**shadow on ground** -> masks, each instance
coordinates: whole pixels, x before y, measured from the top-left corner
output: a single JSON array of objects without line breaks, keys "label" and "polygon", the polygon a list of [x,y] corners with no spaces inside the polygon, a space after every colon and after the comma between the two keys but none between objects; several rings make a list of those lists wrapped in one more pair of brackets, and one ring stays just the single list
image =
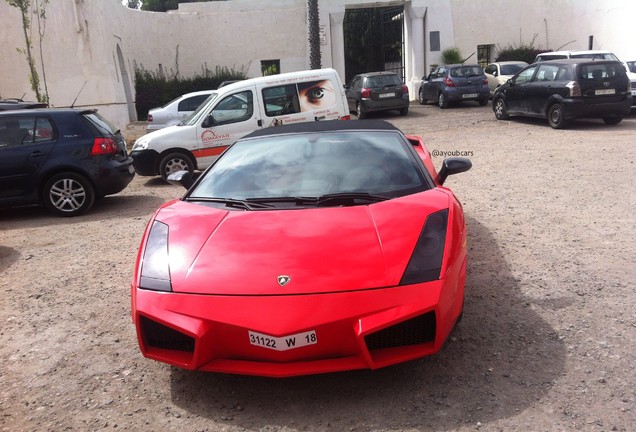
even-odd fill
[{"label": "shadow on ground", "polygon": [[447,344],[438,355],[377,371],[357,371],[277,380],[271,379],[184,371],[174,368],[171,373],[172,402],[190,413],[232,426],[250,428],[268,425],[303,430],[404,429],[443,430],[510,417],[537,403],[565,370],[565,348],[551,327],[530,307],[530,303],[524,296],[490,230],[473,218],[467,217],[470,251],[464,319],[458,326]]}]

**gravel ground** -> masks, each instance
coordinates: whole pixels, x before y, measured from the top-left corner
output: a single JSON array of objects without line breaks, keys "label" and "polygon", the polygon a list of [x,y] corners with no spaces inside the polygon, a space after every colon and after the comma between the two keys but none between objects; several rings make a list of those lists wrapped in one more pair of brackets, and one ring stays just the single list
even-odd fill
[{"label": "gravel ground", "polygon": [[184,371],[141,357],[130,315],[129,285],[141,233],[153,211],[164,201],[181,195],[182,190],[154,178],[137,177],[123,193],[102,200],[85,216],[72,219],[57,218],[36,207],[0,211],[0,426],[3,431],[127,430],[190,431],[636,431],[636,307],[635,280],[636,244],[636,115],[613,127],[596,120],[580,120],[566,130],[552,130],[545,121],[523,119],[496,121],[490,108],[468,104],[441,110],[435,106],[413,105],[406,119],[393,114],[380,115],[410,134],[422,134],[439,167],[444,152],[463,153],[473,160],[473,169],[447,181],[463,202],[469,230],[469,256],[465,316],[442,351],[435,356],[376,371],[358,371],[280,380]]}]

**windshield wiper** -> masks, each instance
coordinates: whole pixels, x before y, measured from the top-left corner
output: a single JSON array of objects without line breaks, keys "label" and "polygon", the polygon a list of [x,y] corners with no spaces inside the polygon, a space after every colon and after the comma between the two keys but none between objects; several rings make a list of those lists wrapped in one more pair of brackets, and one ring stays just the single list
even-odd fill
[{"label": "windshield wiper", "polygon": [[235,199],[231,198],[221,198],[199,197],[188,197],[185,201],[194,202],[207,202],[220,203],[224,204],[228,207],[242,208],[246,210],[250,210],[269,209],[274,207],[265,203],[246,200]]},{"label": "windshield wiper", "polygon": [[312,205],[319,206],[336,205],[334,206],[354,205],[359,204],[359,201],[370,202],[378,202],[388,200],[389,197],[366,193],[350,192],[339,193],[327,194],[315,197],[309,196],[272,197],[254,198],[246,198],[247,202],[256,204],[277,203],[291,203],[300,206]]}]

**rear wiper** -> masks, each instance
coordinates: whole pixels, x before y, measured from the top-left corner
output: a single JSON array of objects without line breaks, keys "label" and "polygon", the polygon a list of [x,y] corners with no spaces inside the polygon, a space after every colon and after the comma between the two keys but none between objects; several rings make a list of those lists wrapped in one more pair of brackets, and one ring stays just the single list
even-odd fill
[{"label": "rear wiper", "polygon": [[207,202],[220,203],[224,204],[228,207],[242,208],[246,210],[257,210],[267,208],[272,208],[273,206],[264,203],[230,198],[220,198],[198,197],[188,197],[185,201],[192,202]]}]

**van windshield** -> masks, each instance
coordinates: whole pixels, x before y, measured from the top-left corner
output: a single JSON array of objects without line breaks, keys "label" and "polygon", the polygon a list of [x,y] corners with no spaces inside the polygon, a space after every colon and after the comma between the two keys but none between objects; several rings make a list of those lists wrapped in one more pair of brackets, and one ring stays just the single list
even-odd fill
[{"label": "van windshield", "polygon": [[196,125],[204,114],[209,103],[218,97],[218,93],[213,92],[204,102],[200,104],[198,108],[190,114],[187,118],[183,120],[182,125]]}]

